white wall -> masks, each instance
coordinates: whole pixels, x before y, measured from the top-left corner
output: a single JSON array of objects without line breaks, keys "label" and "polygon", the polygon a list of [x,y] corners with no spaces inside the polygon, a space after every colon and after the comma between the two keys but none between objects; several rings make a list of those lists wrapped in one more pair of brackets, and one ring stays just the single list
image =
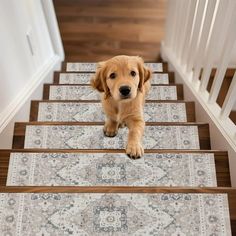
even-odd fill
[{"label": "white wall", "polygon": [[[52,71],[59,68],[59,63],[61,58],[54,52],[41,0],[7,0],[5,1],[0,1],[0,30],[1,34],[0,39],[0,110],[0,148],[10,148],[13,128],[12,121],[27,121],[29,113],[29,99],[42,99],[42,83],[52,81]],[[29,40],[31,45],[30,49]]]},{"label": "white wall", "polygon": [[[231,68],[236,68],[236,43],[235,41],[234,46],[232,49],[231,53],[228,67]],[[217,67],[217,66],[221,61],[222,59],[220,54],[221,54],[220,50],[216,49],[217,54],[216,56],[215,67]]]},{"label": "white wall", "polygon": [[235,42],[234,47],[232,50],[232,57],[230,63],[231,66],[232,64],[232,67],[236,68],[236,44]]}]

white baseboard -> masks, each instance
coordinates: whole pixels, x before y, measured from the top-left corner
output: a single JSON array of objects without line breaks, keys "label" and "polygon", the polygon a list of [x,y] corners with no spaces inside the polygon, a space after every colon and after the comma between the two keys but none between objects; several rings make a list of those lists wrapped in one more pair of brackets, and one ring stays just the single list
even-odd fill
[{"label": "white baseboard", "polygon": [[10,104],[6,108],[0,115],[0,148],[3,149],[11,148],[12,146],[13,131],[15,122],[24,121],[29,121],[30,105],[31,100],[38,99],[42,99],[43,91],[43,84],[52,82],[54,70],[60,70],[61,62],[60,58],[56,55],[55,55],[47,61],[32,77],[24,88]]},{"label": "white baseboard", "polygon": [[233,187],[236,187],[236,151],[230,139],[225,132],[220,126],[219,123],[211,112],[204,104],[202,100],[196,93],[190,85],[183,79],[184,75],[181,70],[176,64],[174,60],[168,52],[162,45],[161,50],[161,55],[164,60],[168,62],[170,70],[175,72],[175,82],[183,84],[184,88],[184,96],[185,100],[195,101],[196,117],[197,122],[204,122],[209,123],[210,130],[211,144],[211,149],[216,150],[228,151],[229,161],[230,167],[231,183]]}]

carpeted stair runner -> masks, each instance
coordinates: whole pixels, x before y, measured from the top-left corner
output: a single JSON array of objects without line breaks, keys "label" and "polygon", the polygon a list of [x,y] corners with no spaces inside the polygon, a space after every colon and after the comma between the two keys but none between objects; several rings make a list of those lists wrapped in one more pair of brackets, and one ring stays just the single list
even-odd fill
[{"label": "carpeted stair runner", "polygon": [[[49,95],[49,99],[54,100],[100,100],[100,94],[91,87],[92,86],[86,85],[51,85],[50,88]],[[150,90],[147,96],[147,100],[177,100],[177,88],[175,85],[171,86],[157,85],[153,85]]]},{"label": "carpeted stair runner", "polygon": [[[68,62],[66,65],[66,71],[71,72],[95,72],[96,70],[97,64],[95,63],[74,63]],[[153,72],[163,72],[163,64],[161,63],[145,63],[146,66],[150,68]]]},{"label": "carpeted stair runner", "polygon": [[124,152],[128,132],[127,128],[119,129],[118,136],[110,138],[103,135],[104,116],[100,102],[100,94],[90,87],[89,82],[96,69],[95,63],[63,63],[63,73],[55,73],[54,84],[44,85],[43,101],[32,101],[31,107],[30,122],[16,123],[13,143],[14,151],[0,151],[0,157],[4,157],[4,163],[9,163],[8,171],[5,181],[7,186],[0,195],[0,235],[87,235],[107,236],[146,235],[212,235],[227,236],[231,235],[230,221],[234,222],[235,209],[233,197],[236,193],[224,189],[218,190],[217,186],[224,187],[230,186],[227,152],[210,151],[209,126],[204,123],[195,123],[195,112],[193,102],[183,102],[183,86],[174,84],[173,76],[162,63],[150,63],[146,64],[154,71],[151,90],[144,108],[144,116],[146,124],[143,140],[145,155],[139,160],[130,160]]},{"label": "carpeted stair runner", "polygon": [[190,186],[201,187],[206,186],[210,187],[217,186],[216,179],[214,153],[146,153],[144,157],[135,161],[131,160],[123,153],[11,153],[8,175],[7,185],[18,186],[69,186],[73,185],[84,186]]},{"label": "carpeted stair runner", "polygon": [[[38,109],[38,121],[52,121],[71,122],[75,121],[82,122],[101,122],[105,120],[105,116],[100,102],[40,102]],[[187,118],[186,103],[162,103],[146,103],[144,109],[144,118],[146,122],[186,122]]]},{"label": "carpeted stair runner", "polygon": [[[119,130],[117,135],[112,138],[108,137],[104,137],[103,129],[103,125],[98,125],[94,124],[88,125],[52,125],[26,125],[25,138],[25,143],[24,148],[68,149],[124,149],[126,146],[126,141],[128,134],[128,130],[126,127]],[[200,149],[198,130],[198,126],[174,125],[167,125],[169,126],[161,125],[146,125],[143,140],[143,145],[144,149]]]},{"label": "carpeted stair runner", "polygon": [[14,194],[10,193],[8,194],[0,194],[1,217],[3,221],[1,221],[0,229],[3,235],[110,235],[215,235],[231,235],[230,229],[227,198],[226,194],[78,194],[60,193],[54,194],[44,193],[20,193]]},{"label": "carpeted stair runner", "polygon": [[[95,73],[60,73],[58,83],[61,84],[89,84],[89,82],[94,74]],[[168,75],[167,73],[153,73],[152,76],[151,84],[169,84],[169,80]]]}]

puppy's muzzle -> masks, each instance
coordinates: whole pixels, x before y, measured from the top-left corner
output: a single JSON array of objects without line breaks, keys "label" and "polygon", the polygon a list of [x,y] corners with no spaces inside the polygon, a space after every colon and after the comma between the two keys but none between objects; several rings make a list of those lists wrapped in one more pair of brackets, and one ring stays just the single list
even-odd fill
[{"label": "puppy's muzzle", "polygon": [[131,87],[127,86],[121,86],[119,89],[119,91],[122,99],[123,97],[125,99],[130,97],[131,95]]}]

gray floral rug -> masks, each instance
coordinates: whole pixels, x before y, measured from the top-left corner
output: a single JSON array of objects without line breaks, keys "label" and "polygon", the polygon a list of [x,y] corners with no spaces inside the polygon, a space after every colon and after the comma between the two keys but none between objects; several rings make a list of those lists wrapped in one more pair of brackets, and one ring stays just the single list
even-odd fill
[{"label": "gray floral rug", "polygon": [[[27,125],[25,137],[25,148],[38,148],[61,149],[122,149],[126,147],[126,141],[128,133],[128,129],[126,128],[119,129],[118,135],[112,138],[104,136],[103,131],[103,125],[97,125],[86,126],[76,125]],[[199,143],[198,130],[197,126],[150,126],[146,125],[143,140],[143,145],[145,149],[199,149]]]},{"label": "gray floral rug", "polygon": [[0,204],[1,208],[0,215],[0,230],[3,235],[21,236],[30,235],[34,236],[39,235],[63,235],[86,236],[91,235],[95,236],[104,235],[112,236],[143,235],[158,235],[162,236],[171,235],[194,235],[199,236],[212,235],[229,236],[231,234],[227,195],[223,194],[97,194],[59,193],[55,194],[51,193],[0,193]]},{"label": "gray floral rug", "polygon": [[[89,103],[69,102],[65,103],[61,102],[41,102],[39,104],[38,117],[38,121],[54,121],[71,122],[75,121],[82,122],[99,122],[105,120],[105,115],[104,115],[101,103]],[[146,103],[144,107],[144,118],[146,122],[187,122],[185,103]]]},{"label": "gray floral rug", "polygon": [[[63,85],[57,86],[59,85],[52,85],[54,86],[50,86],[50,88],[49,99],[54,100],[100,100],[100,93],[95,90],[90,86]],[[146,98],[146,100],[177,100],[177,95],[176,86],[152,86]]]},{"label": "gray floral rug", "polygon": [[214,154],[201,153],[197,154],[193,153],[158,153],[146,154],[143,158],[134,161],[128,158],[125,154],[119,153],[12,153],[10,157],[10,162],[8,172],[7,185],[10,186],[190,186],[195,187],[200,186],[215,187],[217,186],[215,169]]},{"label": "gray floral rug", "polygon": [[[59,84],[89,84],[91,79],[94,74],[95,73],[60,73],[59,78]],[[154,84],[169,84],[169,80],[168,75],[167,73],[153,73],[152,76],[151,83]]]},{"label": "gray floral rug", "polygon": [[[80,72],[78,71],[85,72],[95,72],[96,70],[97,63],[67,63],[66,67],[66,71],[71,72]],[[163,71],[163,67],[162,63],[145,63],[146,66],[150,68],[153,72],[161,72]]]}]

